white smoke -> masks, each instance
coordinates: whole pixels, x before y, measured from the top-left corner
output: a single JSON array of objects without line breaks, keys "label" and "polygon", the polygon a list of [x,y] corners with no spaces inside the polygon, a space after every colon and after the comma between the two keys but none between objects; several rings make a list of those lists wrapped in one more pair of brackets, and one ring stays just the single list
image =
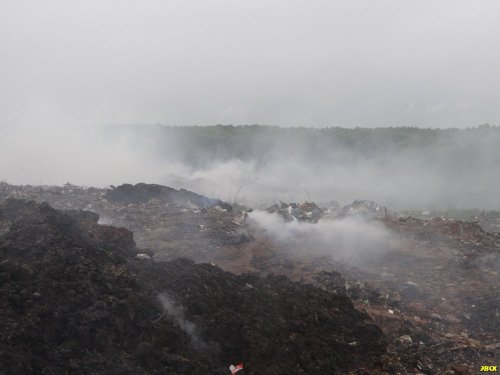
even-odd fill
[{"label": "white smoke", "polygon": [[179,326],[191,339],[194,347],[200,348],[205,346],[205,344],[201,338],[197,335],[196,330],[196,325],[192,322],[186,319],[184,315],[184,309],[182,305],[176,302],[168,293],[164,292],[159,294],[157,298],[167,314],[176,322]]},{"label": "white smoke", "polygon": [[393,237],[381,223],[368,220],[358,216],[346,217],[341,219],[323,220],[317,223],[311,223],[298,221],[286,222],[278,215],[262,211],[249,212],[249,224],[264,234],[285,245],[292,255],[297,255],[309,257],[320,256],[330,256],[337,260],[349,259],[355,262],[362,262],[382,253],[388,249],[389,242]]}]

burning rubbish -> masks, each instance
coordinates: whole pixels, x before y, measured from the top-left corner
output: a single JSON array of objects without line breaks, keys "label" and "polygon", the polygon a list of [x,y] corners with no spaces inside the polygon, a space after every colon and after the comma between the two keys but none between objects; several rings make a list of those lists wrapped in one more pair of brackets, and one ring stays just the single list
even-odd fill
[{"label": "burning rubbish", "polygon": [[[58,211],[45,204],[9,199],[0,205],[0,222],[10,225],[0,238],[0,252],[3,260],[0,264],[2,307],[0,342],[0,360],[11,373],[30,373],[49,368],[54,373],[74,371],[89,372],[98,368],[102,373],[117,372],[151,373],[161,362],[167,373],[215,374],[227,366],[226,358],[245,356],[257,374],[284,373],[300,364],[301,372],[311,372],[328,368],[338,372],[346,372],[353,359],[359,363],[371,360],[384,352],[386,343],[382,332],[372,324],[366,314],[356,311],[347,298],[277,276],[233,275],[207,264],[199,265],[184,259],[168,262],[146,262],[136,259],[137,250],[129,231],[98,225],[96,216],[87,217],[78,211]],[[158,295],[163,312],[156,302],[157,290],[168,287],[169,292]],[[358,346],[348,345],[352,341],[363,342]],[[197,345],[196,339],[202,340],[207,345]],[[43,356],[38,355],[40,348],[44,348]]]},{"label": "burning rubbish", "polygon": [[314,203],[307,202],[299,204],[295,203],[288,203],[280,202],[280,204],[276,204],[268,208],[267,211],[271,213],[277,213],[281,215],[286,221],[303,221],[315,223],[319,221],[322,216],[322,210]]},{"label": "burning rubbish", "polygon": [[368,219],[382,219],[390,215],[395,215],[385,207],[379,205],[375,202],[364,200],[355,200],[352,204],[342,207],[335,201],[325,203],[321,207],[312,202],[296,203],[288,203],[282,202],[273,205],[265,210],[271,213],[276,213],[283,217],[286,222],[296,221],[302,221],[316,223],[325,218],[332,219],[347,217],[357,216]]},{"label": "burning rubbish", "polygon": [[365,218],[374,219],[382,219],[388,216],[390,213],[386,207],[383,207],[376,203],[376,202],[364,200],[355,200],[353,203],[342,208],[339,214],[340,217],[351,216],[357,215]]},{"label": "burning rubbish", "polygon": [[[3,184],[0,193],[0,304],[1,308],[0,359],[13,373],[36,372],[43,367],[55,372],[86,371],[99,367],[105,373],[110,359],[122,372],[151,373],[161,362],[168,373],[223,373],[230,362],[243,357],[249,373],[263,374],[336,373],[385,373],[472,374],[482,365],[492,365],[499,354],[499,235],[483,230],[478,224],[444,218],[417,219],[393,213],[372,202],[358,201],[348,206],[282,203],[269,211],[235,212],[220,202],[162,188],[139,185],[138,198],[130,186],[111,198],[107,193],[113,190],[76,187],[19,187]],[[342,261],[321,250],[340,249],[348,249]],[[53,209],[48,203],[39,204],[9,197],[46,201],[63,211]],[[373,255],[365,264],[351,253]],[[100,225],[99,215],[106,217],[106,223],[127,228]],[[371,233],[384,235],[359,242]],[[36,355],[39,347],[45,348],[43,356]],[[179,256],[207,264],[198,265]]]},{"label": "burning rubbish", "polygon": [[[181,329],[191,337],[194,346],[198,348],[205,346],[205,344],[199,336],[196,331],[196,325],[190,321],[185,318],[184,313],[184,308],[178,303],[168,294],[168,293],[164,292],[158,295],[158,299],[167,314],[178,324]],[[155,323],[159,321],[164,315],[163,313],[159,318],[154,321]]]}]

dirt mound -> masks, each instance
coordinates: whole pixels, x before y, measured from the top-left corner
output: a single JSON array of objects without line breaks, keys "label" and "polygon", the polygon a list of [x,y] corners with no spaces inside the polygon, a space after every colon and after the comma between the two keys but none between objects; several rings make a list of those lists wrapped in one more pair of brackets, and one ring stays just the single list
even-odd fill
[{"label": "dirt mound", "polygon": [[113,187],[104,196],[108,201],[116,203],[134,204],[147,203],[153,201],[168,203],[173,203],[183,205],[192,205],[201,208],[205,208],[219,206],[224,206],[223,208],[230,209],[230,205],[226,204],[219,200],[209,198],[183,189],[177,190],[173,188],[155,184],[138,183],[137,185],[124,184],[117,187]]},{"label": "dirt mound", "polygon": [[130,231],[97,225],[97,215],[80,211],[58,211],[45,204],[9,199],[0,205],[0,359],[5,374],[29,373],[184,374],[213,374],[228,373],[229,363],[245,362],[245,374],[264,374],[343,373],[385,352],[386,342],[380,329],[371,323],[367,315],[356,310],[346,296],[338,295],[277,276],[232,275],[208,264],[198,265],[184,259],[163,263],[135,260],[136,251]]},{"label": "dirt mound", "polygon": [[[77,219],[68,214],[53,209],[46,204],[38,204],[10,199],[0,206],[0,217],[3,223],[7,223],[11,227],[0,238],[0,278],[1,282],[0,355],[2,370],[12,374],[29,373],[65,373],[89,373],[101,368],[102,373],[133,373],[139,367],[133,361],[132,354],[142,331],[149,329],[147,324],[141,328],[158,310],[157,306],[137,284],[127,264],[127,257],[133,248],[132,236],[124,230],[107,227],[107,232],[121,240],[112,242],[94,237]],[[181,330],[171,327],[172,334],[179,338],[179,352],[183,351]]]},{"label": "dirt mound", "polygon": [[338,296],[304,284],[294,283],[283,276],[258,277],[251,275],[233,275],[210,265],[196,265],[191,261],[181,259],[164,264],[155,265],[157,271],[148,273],[158,288],[163,288],[185,307],[185,314],[199,329],[200,335],[210,343],[216,343],[220,348],[220,356],[226,363],[240,361],[246,362],[250,373],[261,374],[281,374],[326,372],[331,373],[341,372],[377,355],[384,353],[386,344],[380,330],[370,322],[366,315],[355,310],[346,296]]}]

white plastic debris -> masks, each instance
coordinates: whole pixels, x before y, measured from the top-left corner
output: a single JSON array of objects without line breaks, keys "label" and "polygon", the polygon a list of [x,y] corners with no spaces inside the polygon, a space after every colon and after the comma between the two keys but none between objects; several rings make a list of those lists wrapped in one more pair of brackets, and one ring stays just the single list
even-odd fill
[{"label": "white plastic debris", "polygon": [[240,371],[241,370],[243,370],[243,363],[241,363],[237,365],[236,366],[231,364],[229,367],[229,371],[230,370],[232,375],[233,375]]},{"label": "white plastic debris", "polygon": [[136,256],[137,259],[146,260],[151,260],[151,257],[148,255],[144,253],[138,253]]}]

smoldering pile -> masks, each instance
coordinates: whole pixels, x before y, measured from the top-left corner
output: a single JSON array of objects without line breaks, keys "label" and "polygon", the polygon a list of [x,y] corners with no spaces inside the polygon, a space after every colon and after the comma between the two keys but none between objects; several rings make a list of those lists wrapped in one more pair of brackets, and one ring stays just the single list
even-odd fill
[{"label": "smoldering pile", "polygon": [[[492,364],[500,352],[498,331],[499,235],[486,232],[478,224],[437,217],[423,220],[391,212],[370,201],[356,201],[344,208],[334,202],[314,204],[281,204],[275,214],[261,211],[244,212],[221,205],[202,207],[207,200],[182,199],[182,191],[142,184],[106,189],[80,187],[68,184],[64,186],[16,186],[0,183],[0,200],[10,196],[46,201],[58,208],[89,209],[101,215],[100,222],[126,227],[133,232],[141,252],[148,248],[154,262],[186,257],[198,262],[214,263],[219,267],[234,274],[253,273],[264,280],[272,273],[303,284],[310,284],[336,295],[347,295],[358,311],[366,311],[384,332],[389,342],[388,353],[378,358],[375,366],[363,366],[368,373],[421,373],[438,374],[453,370],[457,374],[472,374],[480,363]],[[183,294],[163,288],[161,281],[148,298],[155,303],[149,317],[158,324],[169,322],[179,329],[189,349],[218,348],[217,340],[207,342],[203,332],[206,320],[194,318]],[[167,262],[160,265],[147,261],[127,260],[127,267],[134,266],[132,274],[140,276],[140,285],[157,285],[157,280],[165,280],[165,269],[173,263],[172,277],[178,277],[182,267],[199,279],[194,283],[202,294],[196,298],[207,298],[203,293],[214,286],[199,274],[200,267]],[[71,215],[98,241],[122,240],[130,236],[111,227],[97,225],[97,214],[74,210]],[[158,296],[167,293],[172,299],[174,308],[171,314],[158,304]],[[353,249],[359,254],[375,254],[365,265],[350,257]],[[8,233],[13,224],[8,220],[0,222],[0,235]],[[138,352],[150,354],[151,343],[149,339],[139,346]],[[126,196],[108,200],[107,193],[114,190],[126,192]],[[344,245],[347,251],[343,259],[331,259],[332,248],[337,255]],[[304,210],[289,220],[281,214],[288,215],[290,205],[294,209]],[[308,221],[317,206],[322,213],[318,222]],[[260,214],[260,226],[257,231],[253,222]],[[230,362],[236,363],[243,359],[231,357]],[[215,287],[225,287],[225,279]],[[208,357],[218,358],[220,351]],[[119,248],[127,249],[126,240]],[[289,256],[303,253],[303,258]],[[181,368],[177,363],[169,369]],[[25,268],[21,266],[16,268],[22,273]],[[29,265],[31,260],[25,260],[22,264]],[[257,283],[247,281],[253,288]],[[270,288],[277,295],[282,293]]]},{"label": "smoldering pile", "polygon": [[312,202],[296,203],[290,203],[280,202],[280,204],[275,204],[267,209],[268,212],[273,213],[278,213],[288,222],[292,221],[297,220],[305,221],[315,223],[319,221],[323,214],[321,209],[316,204]]},{"label": "smoldering pile", "polygon": [[227,210],[231,210],[231,206],[217,199],[209,198],[183,189],[177,190],[163,185],[139,183],[135,185],[125,184],[116,187],[112,186],[111,190],[108,190],[104,196],[104,198],[111,202],[129,204],[135,204],[152,202],[153,203],[173,203],[181,205],[188,205],[203,208],[219,206]]},{"label": "smoldering pile", "polygon": [[289,203],[284,202],[276,203],[265,210],[270,213],[275,213],[281,216],[286,222],[299,221],[316,223],[323,219],[338,219],[355,216],[362,217],[368,219],[378,219],[385,218],[389,216],[395,216],[395,213],[380,205],[375,202],[366,200],[356,200],[350,204],[342,207],[335,201],[328,202],[318,205],[313,202],[307,202],[297,203],[293,202]]},{"label": "smoldering pile", "polygon": [[[97,224],[98,216],[79,211],[58,211],[46,204],[9,199],[0,205],[0,277],[1,281],[0,356],[3,372],[7,374],[32,373],[50,373],[217,374],[227,372],[228,364],[243,360],[247,374],[266,374],[343,373],[384,353],[386,342],[383,334],[364,313],[358,312],[347,298],[277,276],[232,275],[208,264],[198,265],[183,259],[162,263],[145,262],[134,258],[137,252],[131,232]],[[183,309],[181,318],[166,310],[157,299],[163,292]],[[206,345],[195,345],[192,337],[196,337]],[[189,321],[188,329],[178,319]]]}]

